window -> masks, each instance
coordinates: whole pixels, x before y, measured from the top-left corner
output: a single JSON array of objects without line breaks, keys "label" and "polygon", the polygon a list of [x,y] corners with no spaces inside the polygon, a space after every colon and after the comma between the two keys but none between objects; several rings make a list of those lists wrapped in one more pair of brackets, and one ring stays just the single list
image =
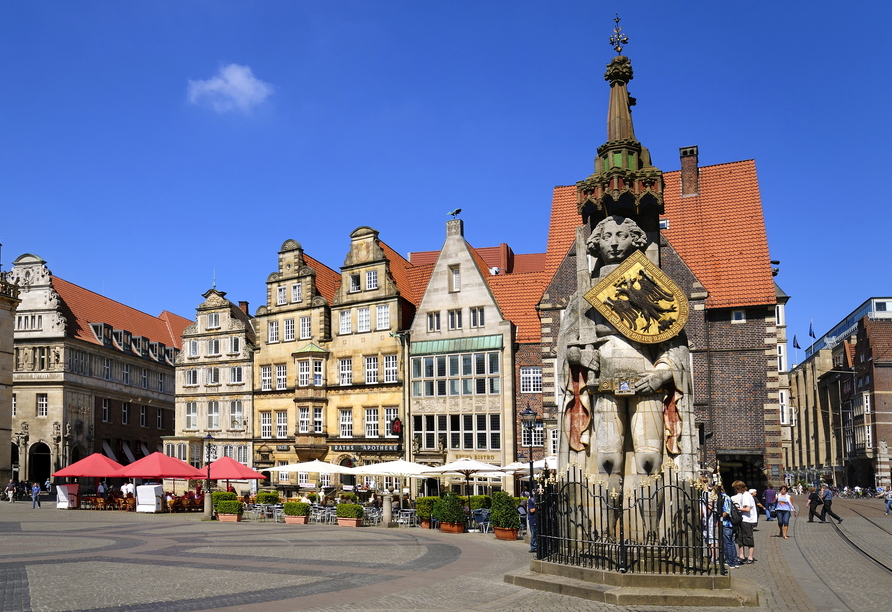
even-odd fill
[{"label": "window", "polygon": [[11,415],[16,417],[17,413],[16,394],[12,394]]},{"label": "window", "polygon": [[368,307],[357,308],[357,332],[366,332],[370,331],[370,308]]},{"label": "window", "polygon": [[274,343],[279,342],[279,326],[278,321],[268,321],[268,343]]},{"label": "window", "polygon": [[216,329],[220,327],[220,317],[219,313],[208,313],[207,318],[206,329]]},{"label": "window", "polygon": [[385,330],[390,329],[390,305],[380,305],[376,307],[376,330]]},{"label": "window", "polygon": [[367,408],[365,411],[365,438],[375,438],[379,437],[379,412],[377,408]]},{"label": "window", "polygon": [[353,419],[352,410],[348,409],[340,409],[340,437],[345,438],[349,438],[353,436]]},{"label": "window", "polygon": [[393,423],[396,419],[398,415],[398,409],[395,407],[384,407],[385,423],[385,437],[392,438],[398,437],[392,430]]},{"label": "window", "polygon": [[243,370],[241,366],[234,366],[230,368],[230,384],[243,384]]},{"label": "window", "polygon": [[455,310],[448,310],[448,322],[450,330],[461,329],[462,327],[462,312],[459,308]]},{"label": "window", "polygon": [[141,374],[141,387],[144,388],[148,388],[148,369],[144,368],[143,367]]},{"label": "window", "polygon": [[324,381],[323,376],[323,364],[322,360],[314,360],[313,364],[314,370],[314,380],[313,384],[316,386],[322,386]]},{"label": "window", "polygon": [[779,393],[779,399],[780,421],[781,425],[786,425],[788,422],[788,408],[786,399],[787,399],[786,391],[782,390]]},{"label": "window", "polygon": [[349,292],[353,293],[361,291],[360,280],[360,274],[351,274],[350,277],[350,285]]},{"label": "window", "polygon": [[542,393],[542,367],[520,367],[520,386],[521,393]]},{"label": "window", "polygon": [[268,391],[272,390],[272,366],[261,366],[261,391]]},{"label": "window", "polygon": [[122,402],[121,423],[124,425],[129,425],[130,407],[130,402]]},{"label": "window", "polygon": [[559,436],[559,432],[557,428],[553,428],[549,430],[549,438],[550,442],[549,449],[550,447],[549,454],[552,455],[556,455],[558,451]]},{"label": "window", "polygon": [[110,422],[110,399],[102,399],[102,422]]},{"label": "window", "polygon": [[346,358],[348,359],[339,359],[339,383],[341,386],[352,385],[352,359]]},{"label": "window", "polygon": [[140,427],[148,427],[148,406],[140,406]]},{"label": "window", "polygon": [[294,304],[302,301],[302,284],[291,284],[291,300]]},{"label": "window", "polygon": [[314,419],[314,429],[315,433],[323,433],[323,409],[320,407],[314,407],[313,411]]},{"label": "window", "polygon": [[241,400],[232,400],[230,403],[230,414],[229,416],[230,428],[236,430],[240,430],[244,428],[243,413],[243,404]]},{"label": "window", "polygon": [[784,305],[780,304],[776,304],[776,314],[775,312],[776,319],[776,326],[785,326],[785,318]]},{"label": "window", "polygon": [[279,365],[276,365],[276,390],[282,390],[287,388],[287,366],[283,364]]},{"label": "window", "polygon": [[156,428],[160,430],[164,428],[163,409],[157,407],[156,412]]},{"label": "window", "polygon": [[43,393],[39,393],[36,397],[36,411],[37,417],[48,417],[48,395]]},{"label": "window", "polygon": [[776,348],[777,348],[777,367],[779,372],[786,371],[786,361],[784,349],[784,344],[778,344]]},{"label": "window", "polygon": [[366,290],[378,289],[378,274],[376,270],[366,271]]},{"label": "window", "polygon": [[283,341],[293,341],[295,337],[295,331],[294,319],[284,319],[284,328]]},{"label": "window", "polygon": [[500,414],[479,414],[457,414],[417,415],[413,416],[413,435],[421,448],[430,449],[438,448],[439,444],[445,444],[448,448],[456,450],[481,450],[486,449],[501,450]]},{"label": "window", "polygon": [[277,289],[277,302],[276,300],[277,305],[282,305],[286,304],[287,299],[287,290],[285,286],[278,286]]},{"label": "window", "polygon": [[103,378],[106,380],[111,380],[111,374],[112,368],[111,363],[111,359],[105,358],[103,362]]},{"label": "window", "polygon": [[193,386],[198,385],[198,369],[189,369],[185,371],[185,386]]},{"label": "window", "polygon": [[280,412],[276,412],[276,437],[281,439],[282,438],[288,438],[287,423],[287,412],[283,411],[278,411]]},{"label": "window", "polygon": [[261,416],[261,438],[268,439],[272,438],[272,414],[269,412],[262,412],[260,416]]},{"label": "window", "polygon": [[188,343],[188,357],[199,357],[199,351],[198,347],[199,343],[197,340],[190,340]]},{"label": "window", "polygon": [[351,311],[347,310],[345,311],[341,311],[339,315],[339,334],[348,334],[352,333],[352,322]]},{"label": "window", "polygon": [[217,338],[207,340],[207,356],[215,356],[220,355],[220,340]]},{"label": "window", "polygon": [[397,355],[384,355],[384,383],[393,383],[398,382],[398,359]]},{"label": "window", "polygon": [[300,339],[311,339],[311,316],[305,316],[299,318],[300,330]]},{"label": "window", "polygon": [[310,363],[307,359],[302,361],[298,361],[298,386],[303,387],[309,386],[310,376]]},{"label": "window", "polygon": [[185,430],[197,430],[197,419],[198,413],[197,406],[197,402],[187,402],[185,409]]},{"label": "window", "polygon": [[130,364],[122,364],[122,382],[127,385],[131,385],[131,368]]},{"label": "window", "polygon": [[461,288],[461,280],[460,269],[459,265],[449,266],[448,273],[448,283],[450,292],[459,292]]},{"label": "window", "polygon": [[211,367],[206,370],[206,385],[216,385],[220,384],[220,369],[217,367]]},{"label": "window", "polygon": [[475,395],[498,394],[500,390],[500,357],[498,352],[458,354],[412,358],[412,397],[427,397],[451,395]]},{"label": "window", "polygon": [[237,459],[240,463],[247,465],[249,458],[249,447],[246,445],[240,445],[236,447]]},{"label": "window", "polygon": [[309,407],[298,407],[298,433],[309,433],[310,423],[310,416]]},{"label": "window", "polygon": [[732,311],[731,322],[735,324],[742,323],[746,323],[745,311],[741,310]]},{"label": "window", "polygon": [[378,356],[365,357],[365,380],[366,384],[374,384],[378,383]]},{"label": "window", "polygon": [[477,327],[485,327],[484,312],[484,307],[473,307],[469,309],[470,311],[470,325],[472,328]]},{"label": "window", "polygon": [[[544,444],[544,424],[540,421],[536,421],[532,429],[532,446],[537,447],[542,447]],[[522,425],[522,436],[521,447],[529,447],[531,444],[531,428]]]},{"label": "window", "polygon": [[440,331],[440,312],[433,312],[427,314],[428,326],[428,331]]},{"label": "window", "polygon": [[230,341],[229,352],[231,354],[240,354],[240,337],[230,337]]}]

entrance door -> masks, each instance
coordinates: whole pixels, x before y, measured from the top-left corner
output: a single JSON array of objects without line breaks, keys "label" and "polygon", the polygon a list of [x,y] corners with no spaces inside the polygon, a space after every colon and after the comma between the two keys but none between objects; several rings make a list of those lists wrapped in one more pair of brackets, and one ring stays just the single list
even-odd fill
[{"label": "entrance door", "polygon": [[28,479],[33,482],[43,483],[49,478],[52,471],[51,467],[51,453],[50,449],[46,444],[41,442],[33,445],[29,452]]}]

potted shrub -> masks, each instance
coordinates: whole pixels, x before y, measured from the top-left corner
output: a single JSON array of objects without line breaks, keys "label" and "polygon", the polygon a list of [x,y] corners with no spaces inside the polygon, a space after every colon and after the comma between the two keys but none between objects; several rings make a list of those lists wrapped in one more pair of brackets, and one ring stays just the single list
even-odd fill
[{"label": "potted shrub", "polygon": [[254,502],[258,504],[263,504],[274,505],[279,503],[280,499],[278,492],[267,492],[261,491],[256,494]]},{"label": "potted shrub", "polygon": [[240,522],[243,511],[243,504],[237,500],[222,500],[217,503],[217,517],[219,521],[226,522]]},{"label": "potted shrub", "polygon": [[469,507],[472,512],[478,509],[491,509],[491,497],[484,495],[472,495],[470,498]]},{"label": "potted shrub", "polygon": [[364,510],[362,506],[358,504],[341,503],[336,506],[336,515],[339,526],[358,527],[362,525],[362,521],[364,514]]},{"label": "potted shrub", "polygon": [[221,501],[238,501],[237,495],[233,492],[220,491],[216,491],[212,493],[212,505],[215,511],[216,511],[218,503]]},{"label": "potted shrub", "polygon": [[341,502],[345,502],[349,503],[354,504],[356,503],[358,499],[356,494],[352,492],[342,492],[340,496]]},{"label": "potted shrub", "polygon": [[464,507],[459,497],[454,493],[447,493],[446,495],[435,502],[432,512],[432,516],[440,522],[440,531],[446,533],[463,533],[467,520],[467,516],[464,511]]},{"label": "potted shrub", "polygon": [[318,498],[318,494],[314,492],[310,492],[306,495],[309,500],[311,504],[313,504],[317,503]]},{"label": "potted shrub", "polygon": [[506,540],[517,540],[518,533],[520,526],[520,516],[513,497],[502,491],[496,491],[492,497],[492,506],[490,520],[497,539]]},{"label": "potted shrub", "polygon": [[434,496],[430,496],[428,497],[420,497],[415,500],[416,513],[422,528],[430,529],[433,507],[439,498]]},{"label": "potted shrub", "polygon": [[287,502],[283,504],[284,519],[286,523],[301,524],[307,524],[311,508],[310,504],[302,502]]}]

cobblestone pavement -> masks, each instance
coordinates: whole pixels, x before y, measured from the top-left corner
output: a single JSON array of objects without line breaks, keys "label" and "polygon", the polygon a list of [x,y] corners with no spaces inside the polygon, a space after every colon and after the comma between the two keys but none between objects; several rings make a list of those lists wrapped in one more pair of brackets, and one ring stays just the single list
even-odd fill
[{"label": "cobblestone pavement", "polygon": [[[156,611],[227,610],[249,612],[388,610],[587,611],[636,610],[674,612],[691,608],[649,607],[626,608],[515,587],[502,581],[505,573],[527,571],[530,558],[525,542],[498,542],[489,534],[452,535],[414,528],[388,529],[264,523],[201,522],[199,514],[153,515],[113,512],[56,510],[48,503],[33,511],[28,503],[0,503],[0,610],[69,611]],[[888,610],[889,574],[882,574],[870,562],[855,558],[831,525],[808,524],[801,517],[792,524],[790,541],[774,537],[776,523],[759,522],[755,563],[732,571],[758,585],[761,610],[784,611]],[[846,510],[844,502],[833,506],[846,520],[839,528],[882,549],[882,530]],[[877,503],[877,516],[892,525]],[[696,609],[715,612],[728,608]]]}]

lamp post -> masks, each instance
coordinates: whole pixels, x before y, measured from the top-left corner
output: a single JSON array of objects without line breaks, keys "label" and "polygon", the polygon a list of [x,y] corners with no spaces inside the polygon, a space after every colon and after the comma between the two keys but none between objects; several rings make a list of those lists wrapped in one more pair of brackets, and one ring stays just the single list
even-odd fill
[{"label": "lamp post", "polygon": [[207,435],[204,439],[206,448],[206,461],[207,475],[204,496],[203,520],[212,520],[213,514],[212,497],[210,489],[210,474],[211,470],[210,465],[213,459],[214,449],[211,443],[215,440],[209,431]]},{"label": "lamp post", "polygon": [[[529,475],[530,498],[533,499],[534,505],[536,504],[534,482],[534,462],[532,446],[533,438],[533,432],[537,418],[536,412],[530,409],[529,404],[527,406],[520,416],[524,429],[528,430],[528,440],[529,466],[530,470]],[[530,533],[530,540],[531,550],[535,548],[535,541],[534,543],[535,534],[531,528]],[[530,521],[528,514],[527,520]]]}]

